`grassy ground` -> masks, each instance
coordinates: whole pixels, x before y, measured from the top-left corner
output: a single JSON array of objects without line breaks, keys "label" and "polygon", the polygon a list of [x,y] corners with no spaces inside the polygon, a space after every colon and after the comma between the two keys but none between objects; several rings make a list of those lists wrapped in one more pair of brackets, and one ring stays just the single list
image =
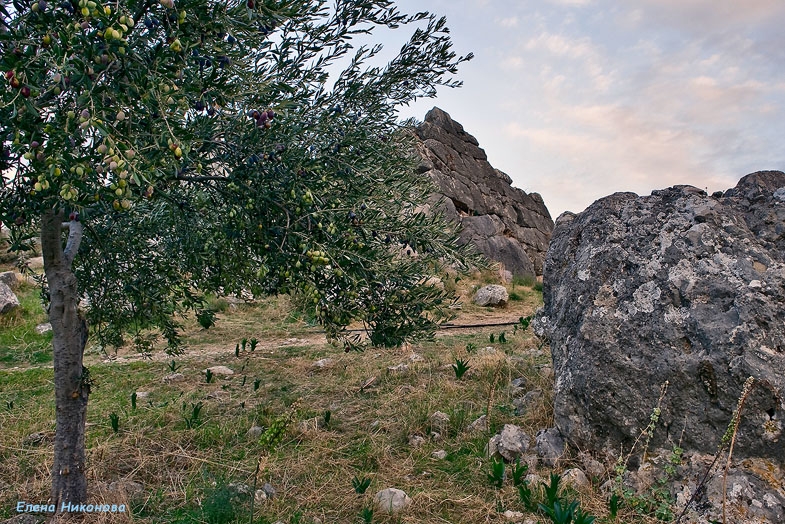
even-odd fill
[{"label": "grassy ground", "polygon": [[[505,522],[503,510],[527,512],[509,478],[499,490],[488,481],[491,463],[484,450],[489,438],[507,422],[521,426],[531,435],[552,425],[550,356],[531,332],[498,327],[443,331],[435,341],[398,349],[378,349],[348,354],[326,343],[322,334],[292,310],[288,299],[281,298],[250,305],[220,304],[219,323],[207,332],[192,324],[187,327],[186,353],[173,359],[158,355],[145,361],[127,349],[108,356],[92,347],[86,357],[96,382],[88,410],[87,447],[91,502],[128,503],[132,512],[104,518],[108,522],[203,522],[212,523],[249,522],[250,497],[239,495],[229,484],[273,485],[276,496],[255,505],[255,523],[316,523],[466,523]],[[0,335],[0,393],[0,518],[13,516],[17,500],[42,502],[47,500],[54,428],[53,387],[47,336],[36,336],[34,326],[45,320],[32,285],[21,289],[22,311],[4,320]],[[455,284],[465,303],[455,323],[489,322],[529,316],[542,301],[535,281],[507,285],[514,298],[505,309],[490,310],[470,304],[471,292],[493,276],[488,274]],[[373,494],[389,486],[404,490],[414,500],[410,510],[396,518],[375,513],[370,520],[360,517],[364,509],[373,507]],[[509,381],[525,376],[528,389],[543,389],[544,395],[524,416],[515,416]],[[252,426],[269,427],[287,413],[293,414],[280,443],[269,448],[247,433]],[[583,493],[565,492],[598,515],[608,515],[595,478],[595,487]],[[108,483],[126,480],[143,484],[142,492],[111,491]],[[227,365],[235,374],[206,381],[205,367]],[[468,431],[465,427],[483,414],[491,420],[488,430]],[[235,355],[235,346],[242,338],[259,340],[257,348]],[[468,361],[469,371],[459,380],[452,366],[457,359]],[[439,427],[430,419],[435,410],[449,414],[449,422]],[[164,383],[163,379],[174,368],[185,377],[181,382]],[[352,482],[371,481],[365,493],[357,493]],[[407,363],[407,372],[390,373],[388,367]],[[315,360],[332,358],[325,367],[314,367]],[[536,473],[546,479],[551,470],[538,467]],[[443,460],[431,456],[438,449],[448,453]],[[420,446],[409,443],[413,435],[424,438]],[[547,516],[528,514],[536,521],[546,522]],[[498,342],[503,329],[507,342]],[[624,522],[603,517],[602,522]],[[638,516],[628,522],[646,522]]]}]

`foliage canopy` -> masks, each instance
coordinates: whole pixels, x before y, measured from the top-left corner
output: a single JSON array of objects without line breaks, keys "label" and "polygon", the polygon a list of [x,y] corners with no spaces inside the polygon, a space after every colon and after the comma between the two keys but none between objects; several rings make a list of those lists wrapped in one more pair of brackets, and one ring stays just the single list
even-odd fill
[{"label": "foliage canopy", "polygon": [[[1,6],[0,67],[5,76],[0,103],[0,173],[0,221],[10,227],[13,246],[23,250],[42,227],[41,217],[52,211],[80,221],[85,234],[73,263],[80,295],[89,301],[88,321],[103,344],[119,345],[129,333],[143,347],[152,328],[163,334],[171,351],[179,346],[177,313],[192,311],[206,327],[215,320],[204,299],[206,293],[253,295],[295,293],[308,303],[330,334],[351,347],[360,346],[340,332],[350,322],[361,319],[370,330],[372,344],[393,345],[432,333],[438,321],[449,316],[450,294],[425,283],[445,262],[462,268],[482,262],[455,244],[456,232],[438,215],[421,212],[431,182],[416,175],[409,122],[399,122],[397,108],[423,96],[433,96],[437,86],[460,86],[450,75],[471,56],[455,57],[444,20],[428,13],[402,14],[387,0],[242,0],[135,0],[102,3],[96,0],[39,1]],[[412,24],[417,27],[396,57],[384,66],[373,65],[381,45],[353,47],[353,38]]]}]

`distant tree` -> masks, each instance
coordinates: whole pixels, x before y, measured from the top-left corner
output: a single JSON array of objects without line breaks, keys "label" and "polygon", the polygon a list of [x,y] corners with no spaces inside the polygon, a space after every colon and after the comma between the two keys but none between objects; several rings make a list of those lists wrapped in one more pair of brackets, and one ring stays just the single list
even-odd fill
[{"label": "distant tree", "polygon": [[[410,136],[396,109],[420,96],[433,97],[437,86],[460,86],[448,76],[472,56],[455,57],[444,20],[425,12],[406,16],[385,0],[269,0],[126,0],[102,3],[98,0],[13,1],[0,4],[3,85],[0,106],[0,221],[9,226],[11,247],[23,251],[40,235],[53,340],[57,424],[52,482],[52,503],[85,501],[85,420],[92,379],[82,360],[89,326],[100,345],[120,345],[129,340],[149,350],[161,334],[171,352],[180,346],[178,315],[194,314],[205,328],[216,320],[205,302],[205,293],[295,294],[313,310],[332,338],[358,349],[362,342],[341,331],[353,320],[366,324],[372,345],[393,345],[433,334],[455,296],[425,283],[445,262],[463,269],[480,261],[456,244],[456,234],[438,214],[424,214],[419,207],[432,187],[414,171]],[[382,46],[352,48],[352,37],[369,34],[377,26],[393,28],[413,23],[419,26],[387,66],[369,66]]]}]

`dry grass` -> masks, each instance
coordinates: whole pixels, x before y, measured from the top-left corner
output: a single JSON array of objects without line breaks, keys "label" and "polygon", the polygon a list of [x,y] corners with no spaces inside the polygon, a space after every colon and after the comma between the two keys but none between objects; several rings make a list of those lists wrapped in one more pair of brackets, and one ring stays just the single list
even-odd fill
[{"label": "dry grass", "polygon": [[[302,318],[292,313],[287,299],[228,308],[215,328],[207,331],[189,325],[186,341],[189,352],[175,358],[186,380],[165,385],[161,378],[170,372],[162,358],[150,361],[134,359],[133,350],[123,349],[115,362],[105,363],[101,354],[90,354],[91,372],[97,380],[88,411],[88,474],[94,502],[130,503],[133,514],[94,517],[97,522],[248,522],[248,500],[221,498],[222,488],[233,482],[251,486],[258,458],[264,454],[260,485],[269,481],[278,495],[256,506],[256,522],[359,522],[359,512],[372,505],[373,493],[390,486],[405,490],[414,500],[412,509],[399,517],[374,516],[373,523],[466,523],[503,522],[497,508],[524,511],[512,485],[497,492],[486,480],[489,462],[484,449],[489,437],[505,423],[519,424],[531,435],[552,424],[550,357],[529,331],[513,334],[511,327],[442,332],[435,341],[400,349],[378,349],[348,354],[327,344]],[[47,500],[52,448],[50,439],[35,446],[24,441],[32,432],[53,432],[52,369],[32,367],[24,371],[0,372],[0,420],[3,430],[0,452],[0,517],[10,516],[17,500],[43,501]],[[457,282],[465,304],[456,322],[464,323],[511,319],[531,314],[541,298],[531,289],[515,288],[525,299],[511,302],[506,309],[491,311],[470,304],[471,293],[482,278]],[[246,433],[253,424],[267,427],[297,399],[300,407],[283,441],[270,454]],[[545,393],[541,401],[522,417],[514,414],[509,382],[522,376]],[[135,496],[108,490],[108,483],[124,479],[143,484],[143,492]],[[205,383],[204,368],[222,364],[234,369],[235,375]],[[235,345],[242,337],[260,339],[258,350],[234,356]],[[490,431],[468,432],[466,426],[483,414],[490,414]],[[447,413],[451,420],[446,428],[432,428],[430,417],[436,410]],[[468,359],[471,369],[458,381],[451,367],[457,358]],[[352,478],[371,478],[371,486],[363,496],[354,492]],[[212,510],[222,504],[236,510],[235,519],[224,520]],[[201,402],[199,422],[188,428],[185,420]],[[598,514],[608,512],[593,497],[583,503]],[[489,335],[505,330],[508,342],[489,344]],[[150,393],[132,409],[130,397],[135,390]],[[120,416],[119,433],[113,433],[108,416],[113,412]],[[409,372],[391,374],[387,368],[405,362]],[[333,362],[323,368],[314,367],[314,361],[328,356]],[[434,459],[430,453],[442,449],[448,453],[445,460]],[[413,434],[426,439],[421,446],[409,445]],[[470,342],[478,349],[467,353]]]}]

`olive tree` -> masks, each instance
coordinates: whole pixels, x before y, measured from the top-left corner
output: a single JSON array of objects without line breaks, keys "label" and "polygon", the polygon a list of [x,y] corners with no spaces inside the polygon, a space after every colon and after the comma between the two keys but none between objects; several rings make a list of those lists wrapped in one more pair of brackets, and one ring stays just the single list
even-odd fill
[{"label": "olive tree", "polygon": [[[0,220],[9,227],[12,247],[23,250],[38,236],[44,260],[43,288],[53,332],[56,427],[51,503],[85,501],[85,421],[92,380],[82,358],[89,333],[103,347],[132,343],[147,351],[160,345],[177,352],[182,316],[193,314],[206,329],[216,321],[204,298],[207,293],[259,296],[292,293],[321,321],[331,338],[358,349],[367,342],[346,336],[345,326],[362,320],[374,345],[394,345],[430,335],[449,314],[454,295],[430,285],[428,279],[447,263],[464,270],[480,260],[456,243],[456,233],[437,212],[424,213],[424,200],[433,188],[415,171],[409,122],[400,122],[397,110],[417,97],[434,96],[437,86],[459,86],[453,78],[459,64],[472,56],[456,57],[443,19],[425,12],[404,15],[388,0],[229,0],[77,0],[0,3],[0,47],[4,80],[0,110]],[[354,38],[412,25],[397,56],[379,65],[380,45],[353,46]]]}]

